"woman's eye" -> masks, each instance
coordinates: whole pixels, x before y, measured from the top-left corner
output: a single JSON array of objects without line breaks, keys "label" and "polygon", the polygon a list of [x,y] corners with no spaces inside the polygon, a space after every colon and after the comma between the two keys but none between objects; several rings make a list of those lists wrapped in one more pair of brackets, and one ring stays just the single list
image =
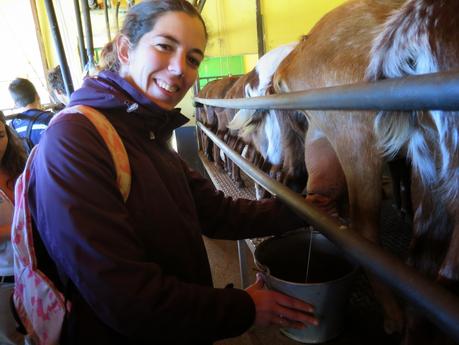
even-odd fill
[{"label": "woman's eye", "polygon": [[188,60],[192,66],[199,67],[201,62],[201,61],[193,57],[189,57]]},{"label": "woman's eye", "polygon": [[156,46],[157,47],[161,50],[164,51],[168,51],[172,50],[172,47],[170,45],[161,43],[157,43]]}]

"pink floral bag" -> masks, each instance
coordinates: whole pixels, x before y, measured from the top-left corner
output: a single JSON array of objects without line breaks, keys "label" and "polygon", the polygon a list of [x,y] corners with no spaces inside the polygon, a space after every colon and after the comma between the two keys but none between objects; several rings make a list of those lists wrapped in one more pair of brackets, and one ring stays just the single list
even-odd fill
[{"label": "pink floral bag", "polygon": [[[16,202],[12,227],[12,241],[14,258],[15,280],[15,287],[13,295],[13,301],[16,312],[33,344],[40,345],[58,345],[65,315],[71,308],[70,301],[66,302],[63,294],[47,276],[38,268],[33,239],[32,222],[27,198],[27,194],[30,178],[30,169],[39,144],[31,152],[27,161],[25,169],[18,179],[15,188],[15,198]],[[126,201],[130,191],[131,175],[128,157],[123,142],[114,128],[104,115],[92,108],[85,106],[75,106],[63,110],[52,119],[50,125],[58,118],[70,113],[80,113],[86,116],[96,128],[104,140],[112,156],[117,176],[117,183],[124,200]]]}]

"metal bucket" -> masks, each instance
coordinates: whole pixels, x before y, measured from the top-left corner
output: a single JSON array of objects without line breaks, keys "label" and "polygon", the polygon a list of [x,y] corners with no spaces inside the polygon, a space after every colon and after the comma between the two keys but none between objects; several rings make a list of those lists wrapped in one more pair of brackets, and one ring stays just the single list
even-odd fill
[{"label": "metal bucket", "polygon": [[[319,319],[319,326],[308,326],[304,329],[282,328],[281,332],[290,338],[303,343],[322,343],[338,336],[344,328],[344,319],[350,294],[350,290],[353,278],[357,270],[357,265],[346,259],[342,251],[318,232],[306,230],[298,230],[279,237],[271,238],[261,243],[255,250],[255,262],[258,268],[263,272],[266,285],[269,288],[303,300],[315,306],[315,314]],[[308,269],[307,269],[309,245],[311,244],[311,251]],[[308,278],[306,282],[306,274],[308,270]],[[310,242],[312,233],[312,244]]]}]

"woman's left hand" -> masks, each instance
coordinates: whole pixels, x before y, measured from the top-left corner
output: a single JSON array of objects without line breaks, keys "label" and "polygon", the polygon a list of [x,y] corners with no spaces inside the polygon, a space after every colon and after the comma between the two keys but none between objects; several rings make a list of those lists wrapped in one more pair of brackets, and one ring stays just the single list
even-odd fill
[{"label": "woman's left hand", "polygon": [[318,319],[313,315],[314,309],[312,305],[301,300],[278,292],[264,289],[264,283],[261,274],[257,274],[257,278],[256,282],[245,290],[252,298],[255,304],[256,312],[255,325],[264,326],[275,325],[288,328],[296,328],[301,329],[308,325],[312,325],[317,326],[319,323]]}]

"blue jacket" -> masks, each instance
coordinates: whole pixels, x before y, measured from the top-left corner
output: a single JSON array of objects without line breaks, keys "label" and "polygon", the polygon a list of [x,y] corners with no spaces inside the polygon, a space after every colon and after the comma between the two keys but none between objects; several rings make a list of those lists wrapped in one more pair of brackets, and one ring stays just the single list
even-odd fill
[{"label": "blue jacket", "polygon": [[72,114],[58,120],[49,127],[43,136],[32,168],[31,183],[28,195],[33,218],[44,245],[59,271],[73,282],[68,295],[74,306],[64,326],[62,344],[209,344],[218,339],[236,336],[247,330],[254,323],[255,309],[250,297],[243,289],[213,289],[209,264],[202,238],[240,239],[264,236],[295,228],[301,224],[301,220],[275,200],[256,202],[245,200],[234,201],[217,192],[209,181],[190,169],[166,143],[173,130],[188,120],[176,110],[166,111],[156,106],[117,74],[103,71],[98,77],[86,79],[82,88],[73,93],[70,105],[81,104],[96,108],[105,114],[121,136],[129,157],[132,174],[132,184],[129,199],[124,203],[115,183],[115,171],[108,149],[92,124],[80,114]]},{"label": "blue jacket", "polygon": [[[17,114],[9,124],[17,133],[21,138],[27,138],[30,143],[32,147],[25,148],[29,151],[33,146],[37,145],[44,131],[48,126],[48,124],[54,114],[52,112],[35,109],[30,109],[23,112],[24,113]],[[30,131],[28,134],[28,130]]]}]

